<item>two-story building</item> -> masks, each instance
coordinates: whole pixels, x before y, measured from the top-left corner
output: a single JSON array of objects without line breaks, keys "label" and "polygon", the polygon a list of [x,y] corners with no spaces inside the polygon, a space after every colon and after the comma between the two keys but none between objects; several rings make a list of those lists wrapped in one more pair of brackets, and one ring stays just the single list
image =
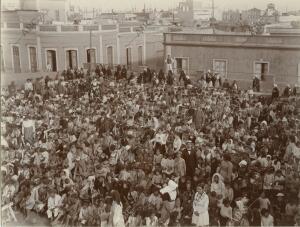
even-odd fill
[{"label": "two-story building", "polygon": [[21,73],[51,71],[61,71],[68,68],[82,67],[88,63],[98,63],[112,65],[121,64],[133,69],[145,65],[156,68],[162,67],[163,61],[163,35],[160,26],[142,28],[138,25],[98,24],[81,25],[63,24],[40,24],[40,14],[34,10],[2,11],[1,32],[1,71],[7,73]]}]

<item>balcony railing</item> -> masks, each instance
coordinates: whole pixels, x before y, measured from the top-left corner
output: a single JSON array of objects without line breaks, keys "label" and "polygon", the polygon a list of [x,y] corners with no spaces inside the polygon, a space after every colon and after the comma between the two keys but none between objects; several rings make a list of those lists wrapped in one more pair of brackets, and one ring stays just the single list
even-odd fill
[{"label": "balcony railing", "polygon": [[117,29],[117,26],[115,25],[102,25],[102,30],[113,30]]},{"label": "balcony railing", "polygon": [[77,25],[62,25],[61,27],[61,31],[64,32],[72,32],[79,31],[79,26]]},{"label": "balcony railing", "polygon": [[91,25],[65,25],[43,24],[37,25],[39,24],[23,23],[13,23],[1,22],[1,29],[20,30],[24,29],[28,29],[37,31],[42,32],[78,32],[101,31],[117,31],[121,33],[138,32],[144,31],[151,32],[155,32],[159,31],[163,32],[164,27],[154,26],[140,27],[142,26],[121,26],[121,27],[115,24],[103,25],[99,25],[95,24]]},{"label": "balcony railing", "polygon": [[131,32],[131,28],[129,27],[120,27],[119,30],[119,32]]},{"label": "balcony railing", "polygon": [[56,25],[40,25],[39,28],[40,31],[45,32],[56,32],[58,30]]},{"label": "balcony railing", "polygon": [[97,25],[83,25],[83,31],[91,31],[89,30],[94,31],[98,31],[99,30],[99,26]]}]

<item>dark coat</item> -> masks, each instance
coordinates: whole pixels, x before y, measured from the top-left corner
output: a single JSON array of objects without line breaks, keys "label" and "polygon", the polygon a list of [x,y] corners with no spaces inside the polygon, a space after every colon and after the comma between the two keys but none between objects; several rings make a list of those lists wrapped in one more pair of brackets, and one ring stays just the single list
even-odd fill
[{"label": "dark coat", "polygon": [[186,150],[184,150],[182,156],[185,161],[186,167],[186,175],[192,177],[194,175],[195,169],[197,165],[197,159],[195,151],[191,150],[189,155],[189,152]]}]

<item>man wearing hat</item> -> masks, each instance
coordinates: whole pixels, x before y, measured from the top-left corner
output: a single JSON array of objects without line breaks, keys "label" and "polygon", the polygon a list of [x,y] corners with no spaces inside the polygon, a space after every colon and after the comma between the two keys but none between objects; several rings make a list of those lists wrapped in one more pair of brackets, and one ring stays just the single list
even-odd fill
[{"label": "man wearing hat", "polygon": [[187,142],[186,148],[183,152],[182,157],[185,161],[186,167],[186,175],[192,177],[193,177],[195,170],[195,169],[197,165],[197,159],[196,154],[194,150],[192,150],[192,142],[193,141],[189,140]]}]

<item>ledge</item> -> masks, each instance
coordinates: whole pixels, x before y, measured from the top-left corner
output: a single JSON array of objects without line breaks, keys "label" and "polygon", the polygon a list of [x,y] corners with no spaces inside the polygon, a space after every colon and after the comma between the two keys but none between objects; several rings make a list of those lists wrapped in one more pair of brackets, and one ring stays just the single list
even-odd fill
[{"label": "ledge", "polygon": [[199,46],[218,47],[222,47],[226,48],[230,47],[237,48],[250,48],[269,49],[285,49],[296,50],[300,50],[300,46],[298,45],[280,45],[260,44],[245,44],[227,43],[207,42],[163,42],[163,45],[174,46],[190,46],[194,47]]}]

